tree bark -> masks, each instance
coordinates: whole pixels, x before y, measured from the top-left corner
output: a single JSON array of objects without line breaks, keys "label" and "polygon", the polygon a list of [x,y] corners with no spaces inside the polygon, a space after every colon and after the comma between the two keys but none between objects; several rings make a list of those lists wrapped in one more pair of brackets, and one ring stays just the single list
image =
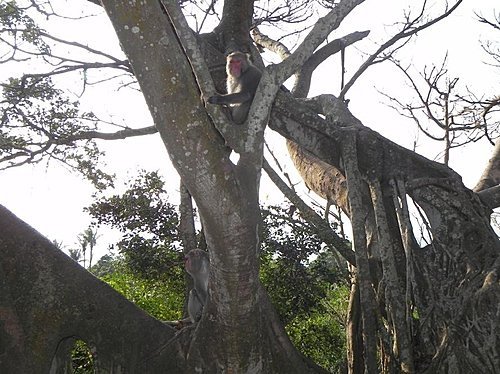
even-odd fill
[{"label": "tree bark", "polygon": [[500,184],[500,141],[497,141],[491,158],[490,159],[478,182],[473,190],[477,192],[496,186]]},{"label": "tree bark", "polygon": [[47,239],[16,217],[4,207],[0,206],[0,331],[0,372],[12,374],[41,373],[59,373],[70,361],[70,352],[75,338],[83,340],[96,352],[95,363],[99,373],[133,372],[162,373],[167,369],[169,373],[184,373],[183,356],[180,344],[174,338],[175,330],[148,315],[79,265],[59,250]]},{"label": "tree bark", "polygon": [[259,279],[259,239],[257,235],[260,216],[258,197],[263,141],[258,148],[246,146],[237,165],[232,164],[223,141],[200,102],[200,92],[192,73],[193,59],[189,60],[178,42],[178,37],[171,21],[179,22],[175,8],[168,16],[164,9],[178,6],[167,1],[163,9],[159,3],[137,4],[131,6],[129,1],[103,1],[103,2],[143,92],[157,128],[175,167],[197,204],[204,230],[211,263],[208,301],[186,355],[186,372],[278,372],[301,373],[313,372],[320,369],[309,363],[282,337],[286,335],[271,311],[272,307],[262,291]]}]

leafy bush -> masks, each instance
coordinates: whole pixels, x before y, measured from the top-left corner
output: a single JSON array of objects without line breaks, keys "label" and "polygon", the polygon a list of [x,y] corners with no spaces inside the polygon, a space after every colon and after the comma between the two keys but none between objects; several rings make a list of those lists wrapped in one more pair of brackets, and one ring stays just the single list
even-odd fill
[{"label": "leafy bush", "polygon": [[139,307],[147,312],[159,320],[168,320],[179,319],[183,310],[184,296],[184,288],[183,277],[179,270],[177,278],[172,278],[169,282],[159,279],[151,279],[145,278],[133,272],[125,266],[119,266],[115,271],[100,278],[116,290]]}]

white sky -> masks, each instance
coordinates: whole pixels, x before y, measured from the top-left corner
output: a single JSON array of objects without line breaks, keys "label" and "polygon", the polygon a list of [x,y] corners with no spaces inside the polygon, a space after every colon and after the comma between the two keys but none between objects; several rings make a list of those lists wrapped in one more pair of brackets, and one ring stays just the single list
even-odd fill
[{"label": "white sky", "polygon": [[[0,172],[0,202],[48,238],[60,241],[68,247],[75,247],[77,235],[87,228],[90,220],[81,209],[91,203],[92,186],[57,163],[51,162],[48,166],[44,163]],[[398,55],[402,61],[412,62],[420,69],[433,63],[440,64],[447,50],[449,71],[475,92],[498,95],[499,71],[484,64],[488,57],[480,48],[478,40],[496,37],[488,28],[479,24],[475,19],[473,9],[491,17],[495,8],[500,8],[496,0],[466,1],[455,14],[420,35]],[[389,63],[369,69],[348,94],[350,111],[366,125],[405,147],[412,147],[417,132],[414,126],[385,106],[375,88],[396,95],[406,95],[404,79]],[[107,153],[107,161],[111,171],[115,171],[121,180],[136,176],[137,169],[160,170],[165,176],[172,201],[177,201],[178,182],[158,135],[128,140],[98,143]],[[126,89],[116,91],[116,87],[105,85],[97,87],[89,87],[81,100],[83,106],[94,111],[105,118],[112,118],[119,123],[123,118],[132,127],[150,126],[151,121],[143,100],[139,94]],[[391,0],[381,1],[369,0],[351,14],[334,37],[357,30],[373,30],[368,38],[356,47],[368,51],[375,51],[374,42],[381,42],[401,12],[403,1]],[[102,16],[81,21],[81,29],[68,20],[71,27],[62,24],[58,30],[69,40],[77,40],[97,49],[101,48],[117,56],[119,51],[114,32],[108,22],[101,22]],[[451,153],[451,166],[462,175],[466,186],[473,187],[479,177],[493,148],[483,141]],[[311,95],[322,93],[338,93],[340,67],[337,56],[327,61],[315,74]],[[287,158],[283,139],[273,133],[269,141],[279,158],[296,182],[300,180]],[[420,134],[417,152],[434,159],[443,145],[429,142]],[[283,199],[267,178],[262,178],[262,201],[279,202]],[[346,57],[347,78],[353,73],[360,61],[355,50],[347,50]],[[98,241],[99,255],[104,254],[107,246],[117,237],[101,229],[104,234]],[[64,83],[76,93],[81,92],[81,86],[73,77]],[[17,67],[7,69],[0,69],[0,81],[11,75]],[[73,11],[78,12],[78,5],[87,1],[71,1]],[[306,188],[302,183],[297,190],[306,193]],[[62,1],[64,7],[70,2]]]}]

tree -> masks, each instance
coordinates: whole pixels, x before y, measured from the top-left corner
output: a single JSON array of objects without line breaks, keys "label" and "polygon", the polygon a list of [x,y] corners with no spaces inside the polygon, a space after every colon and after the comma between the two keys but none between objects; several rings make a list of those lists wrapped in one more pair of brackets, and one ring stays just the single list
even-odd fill
[{"label": "tree", "polygon": [[123,255],[130,269],[148,278],[167,278],[178,272],[181,261],[178,228],[179,220],[175,206],[169,203],[163,182],[157,172],[148,173],[142,170],[136,178],[126,183],[127,188],[123,194],[115,194],[111,196],[99,196],[94,203],[85,209],[91,216],[95,225],[106,225],[117,229],[124,234],[121,241],[112,246]]},{"label": "tree", "polygon": [[[324,240],[353,266],[348,321],[348,371],[353,372],[494,372],[500,366],[498,342],[499,330],[499,242],[489,223],[490,210],[498,206],[498,179],[492,171],[493,189],[471,192],[452,169],[396,145],[366,127],[350,113],[344,95],[370,65],[389,59],[408,39],[452,13],[461,1],[443,7],[441,14],[426,19],[424,6],[417,15],[408,14],[398,33],[367,58],[336,98],[330,94],[307,99],[312,73],[322,61],[366,36],[368,32],[356,32],[326,43],[327,38],[363,0],[322,1],[323,14],[292,52],[254,27],[272,21],[297,22],[300,14],[316,4],[287,2],[285,8],[260,8],[251,1],[224,0],[219,24],[208,34],[195,33],[188,25],[180,4],[175,1],[138,2],[105,0],[101,3],[109,16],[128,60],[124,61],[102,54],[113,67],[134,73],[152,115],[155,128],[126,129],[110,134],[77,124],[73,104],[61,99],[46,74],[34,74],[5,85],[6,99],[2,122],[10,126],[20,123],[23,131],[1,132],[6,144],[3,160],[11,164],[28,162],[47,154],[69,155],[88,176],[103,177],[90,163],[99,154],[88,139],[125,137],[158,131],[184,186],[196,203],[211,261],[209,299],[197,328],[182,330],[179,335],[154,319],[144,315],[81,270],[72,267],[51,245],[5,210],[0,213],[2,264],[0,278],[7,291],[0,294],[5,311],[3,332],[8,338],[7,352],[11,361],[0,361],[6,372],[47,372],[50,367],[55,371],[65,359],[66,336],[81,336],[96,347],[101,372],[226,372],[299,373],[322,372],[321,368],[303,357],[292,345],[259,279],[259,186],[262,166],[270,173],[263,156],[266,125],[287,139],[292,159],[309,186],[328,201],[337,203],[352,220],[354,251],[321,220],[316,222]],[[233,50],[251,51],[257,63],[261,61],[249,35],[252,28],[256,44],[280,53],[284,61],[265,67],[247,122],[236,128],[220,110],[204,103],[214,92],[213,82],[223,91],[223,53]],[[416,205],[431,234],[432,242],[421,249],[414,237],[409,215],[409,200]],[[75,122],[58,121],[62,113],[38,111],[28,104],[33,97],[58,104]],[[46,34],[30,25],[33,33],[21,32],[10,24],[9,32],[34,43],[45,56],[50,53],[41,41]],[[9,2],[1,11],[17,22],[25,22],[22,9]],[[87,67],[83,62],[60,59],[56,72]],[[66,285],[62,280],[70,274],[87,292],[74,299],[76,285]],[[283,188],[295,205],[314,221],[314,215],[289,190]],[[279,89],[293,73],[297,76],[291,94]],[[44,128],[46,116],[56,122],[59,134]],[[70,147],[78,141],[88,141],[81,154]],[[38,132],[41,143],[25,139],[28,131]],[[227,146],[240,155],[237,164],[230,161]],[[15,311],[37,310],[29,316]],[[217,11],[211,3],[205,14]],[[56,317],[46,324],[48,312]]]},{"label": "tree", "polygon": [[[89,250],[88,255],[88,268],[92,267],[93,254],[96,243],[98,238],[97,231],[90,227],[86,229],[80,234],[79,234],[77,239],[80,246],[79,250],[82,254],[83,268],[87,268],[86,264],[87,258],[86,253],[87,255],[87,249]],[[76,252],[71,252],[74,253]]]}]

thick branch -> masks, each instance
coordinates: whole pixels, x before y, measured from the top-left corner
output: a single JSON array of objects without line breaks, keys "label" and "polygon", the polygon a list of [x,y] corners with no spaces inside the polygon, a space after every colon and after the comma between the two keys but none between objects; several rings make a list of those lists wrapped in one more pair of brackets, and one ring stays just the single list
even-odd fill
[{"label": "thick branch", "polygon": [[347,35],[339,39],[334,40],[318,50],[308,59],[301,69],[296,79],[294,87],[292,91],[296,97],[306,97],[309,91],[312,75],[316,68],[329,57],[337,53],[348,46],[368,36],[369,31],[363,31],[361,32],[355,32]]},{"label": "thick branch", "polygon": [[395,356],[399,358],[400,364],[400,369],[402,373],[414,373],[412,350],[410,337],[408,333],[409,329],[406,310],[406,299],[401,286],[401,281],[398,274],[397,263],[395,255],[396,250],[395,245],[397,242],[392,234],[385,206],[383,200],[383,192],[379,180],[371,180],[369,184],[376,220],[378,241],[381,249],[380,254],[386,288],[385,295],[387,304],[386,308],[389,319],[392,323],[396,344],[393,348],[395,351]]},{"label": "thick branch", "polygon": [[[337,99],[333,99],[345,109],[335,115],[331,114],[329,122],[321,118],[306,105],[293,98],[287,93],[279,92],[272,114],[272,120],[269,125],[273,129],[285,137],[299,144],[321,160],[338,168],[342,171],[342,164],[340,160],[340,146],[354,126],[357,133],[359,166],[362,173],[367,176],[375,174],[387,178],[404,175],[409,179],[426,178],[430,177],[459,179],[458,175],[447,167],[439,163],[429,160],[394,143],[368,128],[361,125],[360,121],[352,115],[342,102]],[[330,100],[334,97],[330,95]]]},{"label": "thick branch", "polygon": [[497,141],[494,149],[493,154],[489,161],[478,182],[473,190],[477,192],[496,186],[500,184],[500,140]]},{"label": "thick branch", "polygon": [[183,251],[185,255],[192,249],[197,248],[196,233],[192,200],[191,196],[185,185],[184,185],[181,180],[179,189],[180,189],[179,221],[178,229],[184,249]]},{"label": "thick branch", "polygon": [[362,331],[364,347],[364,357],[365,373],[373,373],[377,372],[376,332],[378,328],[378,322],[374,311],[377,310],[374,292],[371,281],[366,237],[364,228],[368,213],[362,199],[361,191],[361,187],[363,183],[359,169],[356,154],[356,133],[351,130],[345,137],[345,141],[342,145],[342,155],[345,162],[348,195],[349,203],[351,207],[351,218],[353,234],[353,245],[355,249],[356,267],[356,277],[359,283],[361,303]]},{"label": "thick branch", "polygon": [[479,197],[484,204],[491,209],[494,209],[500,207],[500,185],[498,185],[493,187],[487,188],[482,190],[477,193]]},{"label": "thick branch", "polygon": [[[0,275],[0,334],[2,338],[2,348],[0,352],[0,372],[5,373],[50,373],[55,353],[59,359],[70,360],[68,351],[66,357],[59,356],[59,350],[68,337],[78,337],[95,346],[99,360],[99,368],[104,372],[112,372],[114,368],[125,368],[130,372],[153,373],[164,371],[175,373],[183,372],[184,361],[177,343],[173,340],[175,331],[147,314],[103,282],[99,280],[59,250],[47,239],[16,217],[4,207],[0,206]],[[169,344],[172,349],[162,349]]]},{"label": "thick branch", "polygon": [[63,138],[56,141],[53,143],[60,144],[69,144],[75,141],[82,140],[96,139],[109,140],[114,140],[127,139],[125,138],[140,136],[153,134],[158,132],[155,126],[147,126],[149,127],[140,128],[136,129],[128,128],[111,133],[107,133],[96,131],[87,131],[68,137]]},{"label": "thick branch", "polygon": [[276,76],[279,83],[282,83],[295,72],[298,71],[311,56],[318,46],[323,43],[329,34],[338,27],[348,14],[356,7],[365,0],[341,0],[327,15],[319,19],[313,28],[303,41],[289,58],[276,66]]},{"label": "thick branch", "polygon": [[245,52],[250,52],[250,47],[251,41],[249,33],[252,23],[254,9],[253,5],[255,0],[225,0],[223,8],[221,21],[216,29],[216,33],[221,32],[224,43],[225,52],[231,52],[237,50]]}]

